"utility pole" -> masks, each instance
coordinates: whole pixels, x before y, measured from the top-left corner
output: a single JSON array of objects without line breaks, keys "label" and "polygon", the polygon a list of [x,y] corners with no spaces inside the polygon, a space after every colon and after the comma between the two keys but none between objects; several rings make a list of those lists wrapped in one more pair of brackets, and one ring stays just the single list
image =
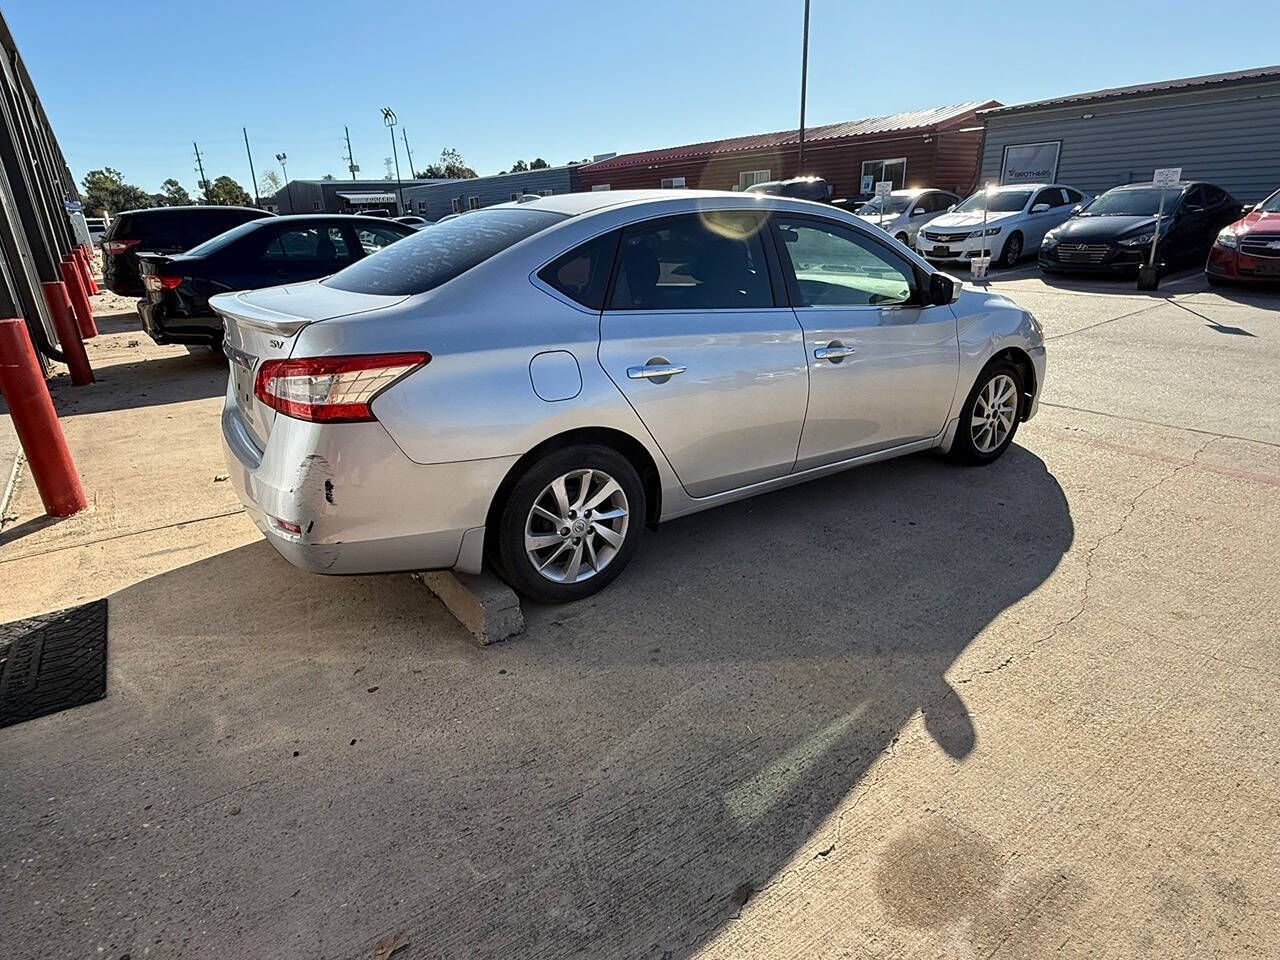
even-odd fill
[{"label": "utility pole", "polygon": [[395,166],[398,193],[399,197],[398,215],[403,213],[404,207],[403,189],[398,162],[398,151],[394,133],[394,128],[398,122],[394,110],[385,106],[382,110],[384,125],[388,128],[393,148],[393,155]]},{"label": "utility pole", "polygon": [[261,206],[251,152],[247,135],[247,128],[243,127],[242,128],[251,174],[251,181],[253,185],[254,201],[255,208]]},{"label": "utility pole", "polygon": [[804,176],[805,120],[806,96],[807,92],[807,65],[809,38],[810,0],[805,0],[804,11],[802,57],[802,79],[800,97],[800,106],[798,175]]},{"label": "utility pole", "polygon": [[346,155],[347,167],[353,181],[357,179],[356,175],[360,168],[354,161],[350,140],[348,126],[344,125],[344,132],[346,141],[347,151]]},{"label": "utility pole", "polygon": [[199,177],[198,184],[204,193],[205,202],[209,204],[209,184],[204,171],[201,153],[197,143],[193,140],[193,146]]},{"label": "utility pole", "polygon": [[410,171],[412,179],[416,178],[416,174],[413,162],[409,144],[407,137],[407,130],[402,127],[402,137],[405,147]]},{"label": "utility pole", "polygon": [[287,168],[286,166],[287,154],[283,152],[276,154],[276,160],[280,163],[286,184],[287,193],[291,214],[297,212],[294,206],[291,187],[291,183],[287,175]]}]

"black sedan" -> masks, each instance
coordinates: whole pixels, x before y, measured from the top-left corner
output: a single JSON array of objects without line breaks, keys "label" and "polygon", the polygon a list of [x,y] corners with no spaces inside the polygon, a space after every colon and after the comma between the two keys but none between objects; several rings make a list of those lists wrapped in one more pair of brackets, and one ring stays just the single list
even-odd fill
[{"label": "black sedan", "polygon": [[[1039,268],[1048,273],[1077,273],[1134,275],[1150,255],[1151,243],[1159,220],[1159,237],[1156,259],[1163,269],[1203,262],[1219,231],[1239,217],[1241,207],[1238,201],[1221,188],[1206,183],[1185,181],[1168,187],[1159,187],[1146,182],[1109,189],[1061,225],[1046,233],[1038,255]],[[1163,196],[1163,218],[1158,216]]]},{"label": "black sedan", "polygon": [[325,277],[415,231],[412,227],[384,219],[360,216],[328,215],[297,215],[272,218],[246,223],[227,231],[179,255],[139,254],[145,296],[137,305],[143,328],[157,343],[219,345],[222,339],[222,322],[207,303],[210,297],[219,293],[280,285]]}]

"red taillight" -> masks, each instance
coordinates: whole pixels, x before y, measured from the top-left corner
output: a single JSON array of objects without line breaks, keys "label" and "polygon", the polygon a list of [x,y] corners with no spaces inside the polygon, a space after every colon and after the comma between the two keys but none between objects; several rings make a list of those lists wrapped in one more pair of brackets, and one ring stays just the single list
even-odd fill
[{"label": "red taillight", "polygon": [[140,240],[111,240],[102,243],[102,248],[105,252],[113,255],[117,255],[138,244]]},{"label": "red taillight", "polygon": [[430,353],[421,352],[270,360],[262,363],[256,374],[254,392],[258,400],[286,416],[313,422],[358,422],[375,420],[370,405],[378,395],[402,377],[430,361]]},{"label": "red taillight", "polygon": [[175,276],[153,275],[144,275],[142,278],[144,288],[152,292],[158,292],[175,289],[181,282],[183,278]]}]

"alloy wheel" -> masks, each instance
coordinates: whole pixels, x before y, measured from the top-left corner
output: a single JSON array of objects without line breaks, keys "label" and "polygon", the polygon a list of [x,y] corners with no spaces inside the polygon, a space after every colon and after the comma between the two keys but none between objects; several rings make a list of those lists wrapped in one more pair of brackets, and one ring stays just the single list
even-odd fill
[{"label": "alloy wheel", "polygon": [[623,487],[607,473],[598,469],[579,469],[562,474],[546,486],[534,501],[525,522],[524,547],[530,563],[542,577],[556,583],[576,583],[589,579],[604,570],[615,558],[626,539],[629,521],[629,505]]},{"label": "alloy wheel", "polygon": [[1018,409],[1018,396],[1016,384],[1007,374],[998,374],[986,383],[979,393],[973,406],[970,429],[974,449],[983,454],[993,453],[1004,443],[1013,429]]}]

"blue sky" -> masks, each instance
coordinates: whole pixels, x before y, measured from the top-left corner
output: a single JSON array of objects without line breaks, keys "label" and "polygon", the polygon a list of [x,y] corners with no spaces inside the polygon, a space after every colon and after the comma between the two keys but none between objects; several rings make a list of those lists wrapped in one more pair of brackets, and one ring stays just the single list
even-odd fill
[{"label": "blue sky", "polygon": [[[150,191],[171,175],[194,191],[193,139],[199,142],[210,177],[227,173],[248,187],[249,173],[240,127],[248,126],[258,175],[286,151],[290,177],[344,176],[343,124],[348,124],[362,176],[382,177],[390,146],[378,109],[390,104],[407,132],[419,168],[451,145],[482,175],[540,155],[554,164],[590,156],[793,127],[797,120],[803,0],[649,0],[639,3],[533,0],[439,4],[413,0],[166,0],[23,0],[4,9],[76,177],[108,164]],[[871,4],[842,0],[812,0],[808,117],[811,125],[988,97],[1009,103],[1110,86],[1266,65],[1280,61],[1280,4],[1170,1],[1135,4],[1082,0],[1074,4],[945,3]]]}]

